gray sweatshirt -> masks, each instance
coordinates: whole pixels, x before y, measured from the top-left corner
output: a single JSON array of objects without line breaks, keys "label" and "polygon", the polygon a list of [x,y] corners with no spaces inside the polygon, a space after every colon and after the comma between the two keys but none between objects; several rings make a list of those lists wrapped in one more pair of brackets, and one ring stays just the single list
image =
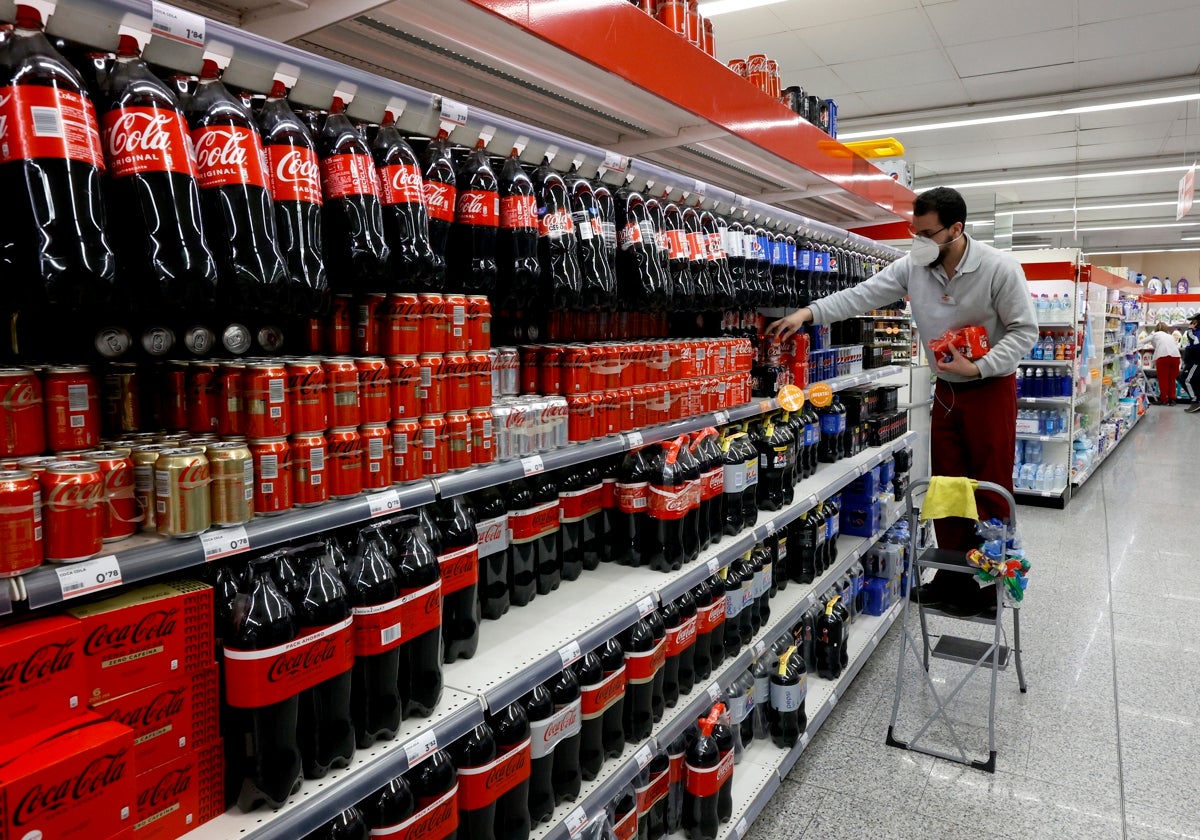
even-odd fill
[{"label": "gray sweatshirt", "polygon": [[[926,344],[949,330],[979,325],[986,329],[991,349],[983,358],[975,361],[982,377],[999,377],[1014,373],[1020,360],[1031,350],[1039,335],[1035,309],[1021,266],[1011,255],[968,237],[966,251],[952,279],[948,280],[943,267],[914,266],[909,256],[904,256],[861,284],[810,304],[815,324],[834,323],[907,297],[921,338]],[[952,382],[968,381],[966,377],[945,373],[939,377]]]}]

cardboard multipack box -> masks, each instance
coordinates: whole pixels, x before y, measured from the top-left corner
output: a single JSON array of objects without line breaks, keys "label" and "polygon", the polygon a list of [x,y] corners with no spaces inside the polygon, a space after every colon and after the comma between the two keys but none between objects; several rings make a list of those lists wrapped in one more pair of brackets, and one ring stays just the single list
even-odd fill
[{"label": "cardboard multipack box", "polygon": [[104,718],[129,726],[135,734],[134,760],[139,775],[162,764],[173,761],[182,755],[219,739],[219,684],[218,665],[212,663],[207,667],[180,674],[171,679],[122,695],[94,703],[91,710]]},{"label": "cardboard multipack box", "polygon": [[87,703],[92,704],[170,679],[186,672],[206,667],[214,661],[212,589],[205,584],[192,581],[178,581],[143,586],[95,603],[71,608],[68,612],[81,621],[82,627]]},{"label": "cardboard multipack box", "polygon": [[9,737],[47,727],[77,716],[86,709],[85,680],[82,627],[76,619],[68,616],[49,616],[12,623],[0,629],[0,718]]},{"label": "cardboard multipack box", "polygon": [[222,742],[218,740],[203,747],[189,750],[167,763],[138,774],[137,778],[135,840],[175,840],[189,831],[221,814],[224,810],[224,766]]},{"label": "cardboard multipack box", "polygon": [[79,716],[8,742],[0,751],[0,840],[92,838],[110,838],[133,827],[136,807],[136,773],[132,758],[133,734],[129,728],[84,711]]}]

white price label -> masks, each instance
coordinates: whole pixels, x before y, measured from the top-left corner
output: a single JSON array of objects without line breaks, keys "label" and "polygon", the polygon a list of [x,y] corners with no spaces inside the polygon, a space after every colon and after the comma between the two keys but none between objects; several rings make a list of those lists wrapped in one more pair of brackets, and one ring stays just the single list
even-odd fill
[{"label": "white price label", "polygon": [[692,191],[697,197],[703,198],[706,194],[707,185],[703,182],[696,179],[694,188]]},{"label": "white price label", "polygon": [[801,612],[805,612],[813,606],[814,600],[813,596],[810,593],[804,600],[800,608]]},{"label": "white price label", "polygon": [[63,600],[66,600],[121,585],[123,581],[120,567],[115,556],[106,555],[81,562],[57,567],[56,571]]},{"label": "white price label", "polygon": [[653,760],[653,754],[649,744],[644,744],[637,752],[634,757],[640,769],[645,769],[648,764]]},{"label": "white price label", "polygon": [[774,533],[775,529],[775,524],[773,518],[765,523],[765,534],[769,536]]},{"label": "white price label", "polygon": [[152,21],[151,34],[163,37],[192,46],[203,47],[205,43],[205,20],[202,16],[159,2],[152,2]]},{"label": "white price label", "polygon": [[436,732],[431,729],[407,742],[404,746],[404,751],[410,768],[414,766],[435,752],[438,748]]},{"label": "white price label", "polygon": [[643,445],[643,435],[639,432],[626,433],[626,449],[632,449]]},{"label": "white price label", "polygon": [[209,562],[250,550],[250,541],[244,526],[240,526],[210,531],[200,535],[205,560]]},{"label": "white price label", "polygon": [[577,660],[583,655],[578,640],[574,640],[559,649],[559,654],[564,668]]},{"label": "white price label", "polygon": [[707,692],[714,703],[720,700],[722,693],[721,689],[718,683],[715,682],[708,685]]},{"label": "white price label", "polygon": [[442,123],[448,123],[458,126],[466,125],[468,118],[468,106],[464,103],[458,102],[442,96],[440,106],[440,119]]},{"label": "white price label", "polygon": [[571,838],[578,836],[586,825],[588,820],[587,813],[581,805],[565,817],[564,824]]},{"label": "white price label", "polygon": [[747,821],[743,816],[735,826],[735,833],[738,840],[742,840],[745,836],[748,830]]},{"label": "white price label", "polygon": [[605,169],[623,173],[630,167],[630,158],[612,152],[606,151],[603,166]]},{"label": "white price label", "polygon": [[657,606],[656,599],[652,596],[646,596],[637,603],[637,607],[641,616],[644,617],[655,610]]},{"label": "white price label", "polygon": [[832,691],[828,702],[831,710],[835,708],[838,702],[838,695],[836,691]]},{"label": "white price label", "polygon": [[525,477],[543,472],[544,468],[543,459],[539,456],[535,455],[520,459]]},{"label": "white price label", "polygon": [[369,495],[368,500],[369,509],[371,518],[399,512],[402,508],[398,490],[390,489],[382,492]]},{"label": "white price label", "polygon": [[766,640],[759,640],[753,647],[753,654],[755,658],[761,657],[766,649]]},{"label": "white price label", "polygon": [[720,559],[715,557],[707,560],[707,568],[710,575],[715,575],[721,567]]},{"label": "white price label", "polygon": [[730,421],[730,416],[729,412],[725,410],[722,410],[715,413],[714,418],[714,423],[719,426],[726,424]]}]

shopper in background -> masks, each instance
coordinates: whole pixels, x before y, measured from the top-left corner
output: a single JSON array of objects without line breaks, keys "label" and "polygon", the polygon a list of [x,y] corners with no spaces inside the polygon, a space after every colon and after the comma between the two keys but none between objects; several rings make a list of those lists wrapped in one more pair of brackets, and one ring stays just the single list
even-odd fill
[{"label": "shopper in background", "polygon": [[[919,333],[928,338],[967,326],[984,326],[992,349],[974,362],[953,349],[951,361],[933,360],[937,377],[931,423],[932,475],[963,476],[992,482],[1012,491],[1017,406],[1015,375],[1018,363],[1032,348],[1038,337],[1036,314],[1020,264],[1010,255],[970,238],[965,231],[967,208],[962,196],[954,189],[939,187],[920,194],[914,203],[911,252],[855,287],[818,300],[769,326],[768,332],[787,337],[809,324],[827,324],[857,315],[908,296]],[[913,594],[917,600],[962,615],[976,614],[996,605],[992,587],[980,590],[971,575],[943,572]],[[939,547],[964,551],[979,546],[972,520],[954,518],[935,521]],[[979,494],[979,511],[982,518],[1005,515],[1008,509],[991,494]]]},{"label": "shopper in background", "polygon": [[1159,389],[1159,404],[1167,406],[1176,405],[1176,385],[1180,367],[1181,356],[1179,344],[1170,332],[1166,322],[1159,322],[1148,338],[1141,343],[1140,347],[1149,347],[1153,349],[1152,361],[1155,366]]},{"label": "shopper in background", "polygon": [[1200,412],[1200,399],[1198,399],[1198,389],[1200,389],[1200,312],[1192,314],[1189,319],[1190,326],[1183,338],[1182,345],[1182,358],[1183,372],[1181,376],[1181,384],[1190,397],[1191,405],[1185,410],[1189,413],[1195,413]]}]

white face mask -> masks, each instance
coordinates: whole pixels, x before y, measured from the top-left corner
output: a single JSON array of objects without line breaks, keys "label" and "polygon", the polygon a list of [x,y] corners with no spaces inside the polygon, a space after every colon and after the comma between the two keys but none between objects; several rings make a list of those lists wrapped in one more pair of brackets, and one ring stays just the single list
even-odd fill
[{"label": "white face mask", "polygon": [[910,249],[910,256],[914,265],[931,267],[939,261],[941,253],[941,249],[962,238],[962,234],[942,245],[925,236],[914,236],[912,245]]}]

